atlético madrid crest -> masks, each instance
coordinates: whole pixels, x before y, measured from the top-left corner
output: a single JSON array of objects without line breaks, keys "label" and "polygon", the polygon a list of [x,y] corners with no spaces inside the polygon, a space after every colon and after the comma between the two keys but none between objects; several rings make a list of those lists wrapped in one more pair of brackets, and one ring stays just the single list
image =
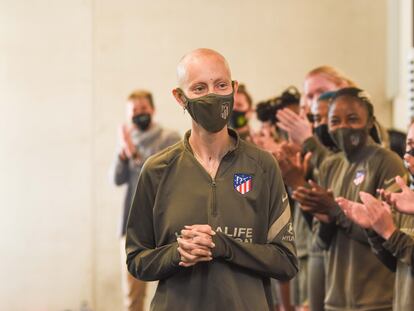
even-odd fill
[{"label": "atl\u00e9tico madrid crest", "polygon": [[364,170],[360,170],[356,172],[356,175],[354,181],[353,179],[353,183],[357,186],[358,186],[363,183],[363,182],[365,179],[365,172]]},{"label": "atl\u00e9tico madrid crest", "polygon": [[252,176],[247,174],[234,174],[234,189],[240,193],[243,194],[245,194],[252,190]]}]

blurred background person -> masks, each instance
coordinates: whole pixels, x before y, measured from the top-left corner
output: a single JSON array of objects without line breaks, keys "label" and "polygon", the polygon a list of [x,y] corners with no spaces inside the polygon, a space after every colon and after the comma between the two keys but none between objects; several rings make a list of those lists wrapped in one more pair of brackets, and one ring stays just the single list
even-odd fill
[{"label": "blurred background person", "polygon": [[[301,146],[308,151],[312,151],[315,146],[313,145],[311,124],[306,116],[309,114],[311,104],[318,99],[320,95],[329,91],[335,91],[345,87],[355,87],[356,85],[352,80],[335,68],[330,66],[321,66],[312,70],[306,75],[304,83],[304,94],[305,98],[302,102],[301,112],[301,116],[297,116],[286,110],[279,110],[277,116],[279,120],[278,126],[290,134],[290,139],[295,143]],[[376,143],[379,143],[385,147],[389,147],[389,138],[387,130],[374,119],[374,125],[370,131],[370,134]]]},{"label": "blurred background person", "polygon": [[285,109],[290,111],[291,113],[298,114],[300,110],[300,105],[301,95],[298,89],[294,86],[290,86],[281,93],[281,95],[274,97],[264,101],[259,102],[256,106],[256,113],[258,120],[265,124],[267,123],[273,127],[275,131],[277,141],[288,140],[288,133],[284,131],[284,129],[277,124],[278,120],[277,116],[277,112]]},{"label": "blurred background person", "polygon": [[328,122],[328,114],[330,102],[336,92],[331,91],[321,94],[317,101],[313,101],[310,107],[310,113],[313,130],[315,135],[321,144],[331,151],[337,150],[337,146],[329,133]]},{"label": "blurred background person", "polygon": [[392,150],[396,153],[402,158],[404,158],[406,152],[405,151],[406,143],[405,138],[406,140],[406,135],[404,132],[397,130],[393,129],[389,129],[388,131],[390,148]]},{"label": "blurred background person", "polygon": [[404,160],[404,164],[408,170],[410,178],[410,182],[413,189],[414,187],[414,121],[410,126],[407,134],[406,143],[406,147],[404,157],[403,155]]},{"label": "blurred background person", "polygon": [[237,92],[235,95],[234,106],[233,111],[230,117],[229,122],[229,126],[238,132],[241,139],[249,141],[251,140],[250,133],[251,135],[251,130],[249,125],[249,121],[254,113],[252,107],[253,105],[251,96],[248,92],[244,84],[240,84]]},{"label": "blurred background person", "polygon": [[302,109],[304,109],[306,113],[309,113],[311,105],[316,102],[323,93],[330,91],[334,91],[342,88],[349,87],[356,87],[356,84],[349,78],[337,69],[331,66],[324,65],[315,68],[308,72],[305,77],[304,84],[304,99]]},{"label": "blurred background person", "polygon": [[131,205],[139,174],[146,159],[150,156],[179,141],[181,137],[174,131],[168,130],[155,123],[153,119],[155,108],[151,92],[144,90],[136,90],[129,95],[127,102],[127,122],[120,126],[120,149],[117,154],[112,172],[112,178],[116,186],[127,185],[121,219],[120,236],[121,270],[123,295],[125,311],[142,311],[144,307],[144,301],[146,289],[146,283],[136,279],[128,272],[126,264],[125,243],[126,225]]},{"label": "blurred background person", "polygon": [[[297,234],[297,247],[300,266],[300,270],[298,275],[292,283],[292,298],[295,305],[301,306],[302,310],[323,310],[324,306],[325,286],[325,271],[323,256],[323,250],[312,242],[314,238],[312,233],[315,233],[313,216],[301,210],[299,202],[294,201],[294,227]],[[312,165],[311,159],[320,158],[324,158],[321,156],[317,156],[310,153],[305,154],[301,154],[300,149],[294,147],[296,144],[288,143],[284,143],[276,155],[279,162],[283,178],[291,193],[304,183],[308,178],[315,179],[318,175],[317,165]],[[318,100],[312,102],[310,109],[309,119],[312,121],[312,126],[318,143],[327,148],[320,148],[315,151],[321,150],[328,153],[334,151],[336,146],[329,134],[327,129],[329,103],[335,92],[328,92],[321,95]]]},{"label": "blurred background person", "polygon": [[[282,129],[277,127],[277,121],[276,114],[278,110],[286,108],[296,114],[300,113],[300,103],[301,97],[300,93],[296,87],[291,86],[284,90],[280,95],[265,101],[258,103],[256,107],[256,113],[258,118],[262,123],[260,131],[253,137],[253,141],[263,149],[273,154],[280,162],[282,153],[284,158],[291,159],[296,159],[296,154],[301,149],[296,149],[292,146],[283,150],[285,145],[291,145],[288,139],[288,134]],[[307,239],[309,235],[309,228],[303,221],[303,217],[297,214],[295,208],[291,210],[294,212],[294,220],[293,227],[295,232],[296,238],[297,255],[299,260],[299,273],[290,283],[276,282],[273,283],[274,291],[277,295],[276,299],[278,306],[278,310],[308,310],[307,283],[307,267],[306,263],[307,257]],[[294,201],[289,197],[292,208]],[[287,184],[284,178],[285,186]]]}]

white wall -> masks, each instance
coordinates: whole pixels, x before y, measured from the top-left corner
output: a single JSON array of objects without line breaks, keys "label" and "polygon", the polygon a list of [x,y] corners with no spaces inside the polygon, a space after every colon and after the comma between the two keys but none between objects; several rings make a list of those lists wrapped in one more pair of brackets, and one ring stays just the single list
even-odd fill
[{"label": "white wall", "polygon": [[92,237],[92,146],[91,123],[93,119],[91,112],[92,76],[91,10],[90,3],[82,0],[62,1],[17,1],[0,1],[0,172],[0,263],[0,310],[20,311],[29,310],[61,310],[78,308],[81,300],[92,300],[93,271]]},{"label": "white wall", "polygon": [[387,31],[387,0],[314,0],[265,0],[253,2],[245,0],[177,1],[96,0],[46,1],[0,0],[0,125],[1,129],[0,226],[2,230],[0,237],[0,277],[9,281],[0,283],[0,310],[20,311],[40,309],[51,310],[76,309],[84,298],[99,311],[120,310],[121,302],[119,274],[119,248],[117,234],[123,191],[109,184],[108,171],[114,156],[117,126],[124,120],[125,98],[134,87],[147,88],[153,91],[158,110],[158,121],[183,133],[189,125],[188,115],[183,115],[169,92],[175,85],[175,65],[184,53],[198,47],[209,47],[221,51],[229,60],[234,78],[246,83],[256,101],[278,94],[290,84],[301,86],[303,77],[307,70],[324,63],[338,66],[372,94],[380,120],[387,126],[391,123],[391,107],[386,100]]},{"label": "white wall", "polygon": [[408,88],[409,83],[408,66],[410,53],[413,53],[412,44],[412,33],[413,29],[412,22],[412,0],[388,0],[389,4],[389,42],[388,47],[389,51],[388,55],[389,63],[388,88],[389,90],[388,97],[393,100],[393,124],[395,128],[406,131],[411,117],[414,113],[410,109]]}]

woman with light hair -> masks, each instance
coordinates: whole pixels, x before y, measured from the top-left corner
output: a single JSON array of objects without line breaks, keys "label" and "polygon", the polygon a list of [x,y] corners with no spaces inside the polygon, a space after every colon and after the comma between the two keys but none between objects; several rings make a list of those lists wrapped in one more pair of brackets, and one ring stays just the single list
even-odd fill
[{"label": "woman with light hair", "polygon": [[342,88],[349,87],[356,87],[356,83],[349,78],[339,70],[331,66],[325,65],[314,68],[309,73],[305,76],[304,87],[304,99],[303,103],[306,108],[304,109],[309,109],[311,104],[315,101],[324,93],[330,91],[334,91]]}]

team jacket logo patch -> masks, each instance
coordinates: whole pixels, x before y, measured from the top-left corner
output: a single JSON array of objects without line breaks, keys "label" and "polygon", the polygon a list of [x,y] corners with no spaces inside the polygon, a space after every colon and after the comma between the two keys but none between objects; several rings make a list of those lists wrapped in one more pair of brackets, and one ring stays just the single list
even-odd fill
[{"label": "team jacket logo patch", "polygon": [[252,190],[252,176],[247,174],[235,174],[234,177],[234,189],[240,193],[243,194],[247,193]]},{"label": "team jacket logo patch", "polygon": [[358,186],[363,183],[363,182],[365,178],[365,171],[357,171],[356,173],[355,180],[354,178],[353,183],[357,186]]}]

